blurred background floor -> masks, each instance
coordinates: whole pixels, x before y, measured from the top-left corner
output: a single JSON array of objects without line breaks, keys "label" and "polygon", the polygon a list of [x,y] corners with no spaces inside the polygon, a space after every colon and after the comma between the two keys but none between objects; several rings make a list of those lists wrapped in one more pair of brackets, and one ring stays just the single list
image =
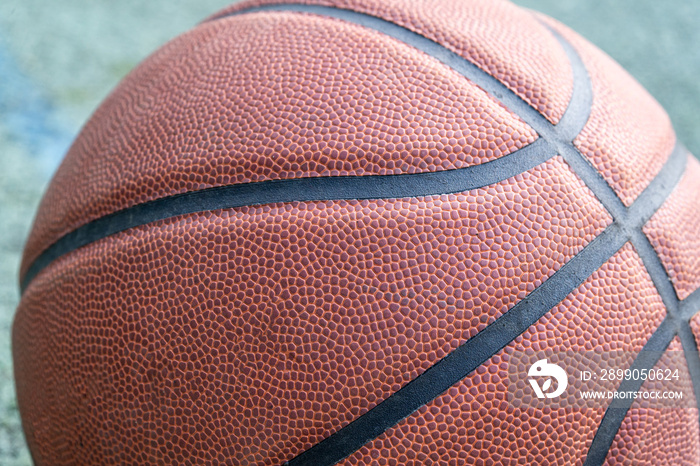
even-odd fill
[{"label": "blurred background floor", "polygon": [[[0,4],[0,216],[2,228],[0,236],[0,465],[11,466],[32,464],[22,436],[12,377],[10,330],[13,312],[19,300],[17,273],[22,247],[41,195],[68,146],[90,114],[125,74],[166,40],[190,28],[205,17],[229,3],[225,0],[155,0],[89,1],[3,0]],[[518,4],[546,13],[567,24],[611,55],[646,87],[668,111],[681,141],[695,154],[700,154],[700,112],[700,32],[697,27],[700,16],[700,3],[677,0],[617,0],[613,2],[593,2],[582,0],[515,0]]]}]

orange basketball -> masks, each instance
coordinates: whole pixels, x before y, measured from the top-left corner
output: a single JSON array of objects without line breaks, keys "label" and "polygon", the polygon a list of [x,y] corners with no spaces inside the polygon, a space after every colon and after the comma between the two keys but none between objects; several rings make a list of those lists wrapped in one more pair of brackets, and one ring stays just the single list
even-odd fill
[{"label": "orange basketball", "polygon": [[[18,401],[29,448],[38,465],[96,464],[366,465],[483,464],[699,464],[700,316],[700,164],[678,143],[665,111],[609,57],[556,21],[500,0],[301,0],[252,0],[231,6],[164,46],[128,75],[93,115],[69,151],[43,199],[25,249],[21,273],[22,298],[14,322],[13,343]],[[650,378],[614,381],[611,400],[589,408],[515,406],[509,396],[509,364],[518,350],[561,352],[623,352],[634,355],[621,371],[677,371],[686,405],[660,408],[632,395],[654,387]],[[671,354],[685,355],[671,368]]]}]

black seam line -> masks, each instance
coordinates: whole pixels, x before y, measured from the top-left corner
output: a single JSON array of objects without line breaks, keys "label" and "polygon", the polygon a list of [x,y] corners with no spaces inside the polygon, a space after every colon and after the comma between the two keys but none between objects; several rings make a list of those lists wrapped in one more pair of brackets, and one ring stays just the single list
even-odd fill
[{"label": "black seam line", "polygon": [[[668,326],[678,328],[679,306],[678,298],[661,260],[641,228],[652,216],[679,182],[685,170],[688,154],[683,145],[677,144],[661,171],[631,206],[623,217],[622,224],[631,242],[642,261],[666,309],[667,315],[662,326],[654,333],[645,347],[651,345],[651,348],[665,340],[654,337],[659,331],[664,336]],[[628,410],[632,401],[628,403],[612,403],[602,419],[588,453],[584,465],[589,466],[602,464]],[[632,367],[650,369],[658,361],[643,352],[635,360]],[[636,390],[642,387],[627,383],[619,385],[617,392]],[[697,380],[693,379],[694,390],[698,390]],[[688,347],[686,341],[684,348]]]},{"label": "black seam line", "polygon": [[[597,430],[585,460],[584,466],[597,466],[603,464],[614,439],[634,399],[630,397],[625,399],[615,398],[609,405]],[[629,368],[633,370],[654,367],[676,334],[676,323],[672,316],[668,315],[649,339],[635,360]],[[625,380],[620,383],[617,391],[638,392],[642,385],[644,380]]]},{"label": "black seam line", "polygon": [[[574,84],[571,109],[567,109],[558,126],[541,128],[544,132],[543,137],[557,141],[556,146],[560,154],[615,219],[624,222],[628,217],[627,209],[613,189],[591,162],[574,146],[573,141],[583,128],[589,117],[593,101],[593,91],[590,77],[580,56],[566,40],[554,29],[550,28],[555,38],[559,41],[567,56],[574,74]],[[549,136],[550,131],[558,132],[562,131],[565,136],[557,135]],[[576,124],[573,115],[583,119],[582,123]]]},{"label": "black seam line", "polygon": [[623,246],[627,240],[618,224],[613,223],[549,278],[522,300],[487,327],[367,412],[331,435],[286,463],[290,466],[307,465],[311,466],[332,465],[351,454],[448,389],[492,357],[526,330],[573,291]]},{"label": "black seam line", "polygon": [[[571,67],[573,78],[572,96],[565,112],[561,119],[554,127],[557,133],[556,139],[567,142],[573,141],[583,129],[588,120],[591,110],[593,102],[593,94],[591,82],[586,68],[578,54],[569,42],[560,35],[560,33],[545,23],[542,23],[550,32],[560,44],[566,55]],[[541,122],[546,127],[552,125],[543,117]]]},{"label": "black seam line", "polygon": [[411,30],[375,16],[344,9],[324,6],[289,3],[258,6],[229,13],[210,19],[215,20],[251,13],[270,11],[306,13],[335,18],[371,29],[398,40],[421,51],[443,63],[477,85],[518,116],[544,138],[550,141],[567,142],[575,137],[588,119],[592,100],[592,91],[588,81],[588,75],[579,57],[570,45],[557,32],[545,25],[562,46],[573,67],[574,76],[572,94],[566,111],[559,124],[555,126],[533,107],[504,84],[470,61],[440,44]]},{"label": "black seam line", "polygon": [[679,312],[679,301],[674,288],[661,261],[653,247],[644,233],[639,230],[634,230],[632,236],[631,241],[637,253],[641,259],[666,309],[667,313],[677,319]]},{"label": "black seam line", "polygon": [[687,322],[691,320],[694,316],[700,312],[700,288],[698,288],[683,300],[680,304],[680,308],[679,313],[681,318]]},{"label": "black seam line", "polygon": [[573,87],[571,101],[558,125],[554,126],[543,117],[531,120],[521,116],[530,125],[544,138],[552,141],[559,153],[603,205],[616,221],[626,222],[628,218],[628,211],[614,190],[587,158],[575,147],[573,141],[583,129],[589,118],[593,100],[593,92],[591,80],[586,68],[580,56],[568,41],[561,36],[557,31],[550,27],[546,26],[561,45],[569,61],[573,74]]},{"label": "black seam line", "polygon": [[[688,156],[687,150],[681,145],[677,144],[661,171],[647,187],[628,210],[623,222],[623,226],[663,302],[667,314],[663,324],[657,329],[633,363],[632,368],[651,369],[659,359],[643,352],[664,343],[669,328],[673,329],[673,333],[665,344],[664,349],[676,333],[681,331],[679,316],[679,300],[661,260],[646,236],[641,229],[665,200],[680,180],[685,170]],[[632,402],[627,403],[612,403],[602,419],[588,453],[584,465],[589,466],[602,464]],[[627,383],[622,384],[618,387],[617,392],[634,390],[638,391],[641,386],[641,381],[638,385]],[[700,394],[699,378],[693,376],[699,367],[693,366],[691,373],[694,390]],[[690,369],[692,354],[685,353]],[[683,345],[684,350],[689,347],[687,340]],[[664,338],[656,337],[657,333],[661,334]]]},{"label": "black seam line", "polygon": [[[567,144],[562,143],[558,130],[538,112],[503,84],[466,59],[438,44],[405,28],[381,19],[352,11],[312,5],[287,4],[262,6],[236,12],[215,19],[258,11],[292,11],[314,13],[338,18],[371,28],[409,44],[441,61],[480,86],[535,129],[542,136],[535,144],[542,144],[541,139],[547,141],[566,159],[571,159]],[[87,224],[64,236],[42,253],[31,265],[21,282],[20,287],[22,293],[34,277],[51,262],[64,254],[98,239],[138,225],[178,215],[211,209],[205,207],[179,210],[174,205],[163,206],[161,202],[179,204],[181,199],[192,193],[164,198],[137,206],[109,215]],[[568,43],[554,31],[550,29],[556,38],[562,45],[573,64],[574,82],[571,101],[560,123],[562,132],[569,133],[581,128],[587,119],[592,99],[590,84],[581,85],[580,81],[588,82],[588,76],[578,56]],[[597,183],[607,184],[588,163],[589,172],[583,181],[590,185],[586,178],[598,178]],[[203,203],[220,188],[198,191]],[[578,174],[582,167],[576,167],[577,160],[567,161]],[[221,205],[212,209],[231,207],[231,205]],[[289,198],[285,201],[304,200],[299,198]],[[266,203],[250,201],[247,205]],[[377,177],[372,177],[374,181],[382,181]],[[309,200],[322,200],[318,197]],[[272,202],[285,202],[281,199]],[[209,201],[210,206],[217,204]],[[149,220],[147,212],[152,215]],[[308,186],[312,189],[319,186]]]},{"label": "black seam line", "polygon": [[[683,146],[677,143],[662,169],[637,199],[630,208],[626,208],[617,194],[602,176],[571,142],[561,146],[557,146],[562,156],[572,168],[583,180],[623,229],[631,241],[642,261],[667,310],[667,315],[662,326],[652,336],[645,347],[653,348],[660,342],[665,348],[673,337],[673,332],[666,343],[667,329],[674,326],[679,312],[678,299],[660,259],[641,229],[661,205],[679,181],[684,171],[687,160],[687,152]],[[586,465],[602,464],[632,401],[628,404],[622,403],[611,404],[611,408],[606,411],[587,454]],[[640,354],[633,363],[633,367],[650,368],[656,363],[656,359],[646,354]],[[626,383],[619,386],[618,391],[627,390],[639,390],[641,382],[638,387]],[[571,61],[581,60],[578,54],[566,52]],[[574,69],[585,68],[582,62],[573,65]]]},{"label": "black seam line", "polygon": [[289,3],[283,4],[267,5],[249,8],[223,15],[211,20],[219,20],[228,17],[252,13],[269,11],[306,13],[338,19],[377,31],[415,48],[436,59],[451,68],[477,85],[501,103],[508,109],[520,117],[538,133],[549,139],[557,138],[558,134],[553,131],[553,125],[535,109],[506,86],[473,63],[438,43],[406,28],[375,16],[339,8],[316,5],[310,5]]},{"label": "black seam line", "polygon": [[287,202],[405,198],[458,193],[491,185],[523,173],[545,162],[558,153],[546,140],[540,138],[533,143],[507,155],[482,164],[451,170],[410,174],[358,176],[317,177],[267,181],[224,186],[179,194],[137,205],[97,219],[82,226],[62,237],[39,256],[31,265],[21,283],[22,293],[41,270],[58,258],[81,247],[127,229],[173,217],[192,213],[247,206]]},{"label": "black seam line", "polygon": [[[641,229],[666,199],[672,190],[678,183],[685,170],[688,155],[687,150],[678,142],[661,171],[638,198],[630,208],[626,208],[617,194],[602,176],[572,143],[557,146],[559,153],[592,191],[623,229],[638,253],[667,311],[667,315],[662,325],[652,336],[644,348],[649,350],[662,346],[665,350],[675,334],[672,328],[676,326],[681,313],[678,298],[667,273],[656,252]],[[584,464],[588,466],[599,465],[603,463],[610,447],[632,402],[632,400],[612,403],[601,421],[589,450]],[[652,368],[660,356],[653,357],[646,353],[641,353],[634,361],[632,368]],[[618,391],[638,391],[641,385],[623,383],[618,387]],[[695,375],[692,379],[695,393],[700,392],[700,379]],[[697,359],[697,353],[690,355],[689,366],[693,365],[693,373],[700,371],[693,360],[693,356]],[[581,59],[575,53],[570,59]],[[689,346],[687,341],[684,345],[684,350]],[[700,409],[700,401],[696,399]]]},{"label": "black seam line", "polygon": [[245,9],[211,19],[216,20],[244,14],[267,11],[309,13],[339,19],[375,30],[424,52],[456,71],[481,88],[518,116],[542,137],[552,143],[559,153],[595,195],[616,220],[624,218],[626,214],[625,206],[607,182],[591,163],[576,148],[571,142],[584,126],[588,119],[593,98],[592,86],[586,69],[580,57],[573,48],[557,31],[545,25],[562,47],[570,63],[573,75],[573,87],[569,105],[558,125],[554,125],[535,109],[501,82],[465,58],[428,38],[403,27],[377,17],[348,10],[325,6],[296,4],[285,4],[267,5]]},{"label": "black seam line", "polygon": [[689,153],[681,144],[677,144],[660,172],[641,194],[629,209],[624,228],[627,228],[633,245],[637,253],[641,259],[668,313],[675,318],[679,317],[679,299],[666,271],[657,253],[642,230],[643,227],[678,184],[685,170]]},{"label": "black seam line", "polygon": [[681,341],[692,384],[700,421],[700,357],[695,337],[687,321],[678,321],[678,326],[677,331]]},{"label": "black seam line", "polygon": [[630,219],[634,219],[634,223],[630,225],[631,228],[640,229],[645,225],[663,203],[669,195],[678,184],[684,173],[687,164],[689,152],[682,144],[677,142],[666,162],[657,175],[637,198],[632,206],[628,209],[626,216]]},{"label": "black seam line", "polygon": [[683,347],[692,383],[700,420],[700,357],[698,350],[696,338],[689,324],[690,319],[700,311],[700,289],[697,289],[682,301],[680,302],[678,314],[679,316],[679,326],[678,331]]},{"label": "black seam line", "polygon": [[700,312],[700,288],[696,290],[679,303],[679,333],[682,343],[692,382],[697,404],[700,416],[700,357],[698,354],[698,349],[695,336],[689,324],[690,319],[691,319]]}]

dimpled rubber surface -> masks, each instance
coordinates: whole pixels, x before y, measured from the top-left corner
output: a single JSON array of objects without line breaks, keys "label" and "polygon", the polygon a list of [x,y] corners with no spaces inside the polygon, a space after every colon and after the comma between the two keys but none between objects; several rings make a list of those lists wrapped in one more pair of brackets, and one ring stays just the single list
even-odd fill
[{"label": "dimpled rubber surface", "polygon": [[49,457],[55,465],[101,458],[102,465],[160,459],[195,462],[232,460],[236,463],[276,464],[300,453],[361,414],[411,380],[515,304],[585,246],[611,222],[594,197],[558,157],[526,173],[493,186],[461,194],[399,200],[278,204],[187,216],[129,230],[70,253],[49,266],[26,290],[14,326],[18,388],[28,440],[41,465]]},{"label": "dimpled rubber surface", "polygon": [[218,13],[215,17],[257,6],[290,3],[331,6],[363,13],[390,21],[430,39],[459,54],[501,81],[509,88],[554,123],[558,122],[565,110],[569,101],[573,84],[571,70],[564,52],[549,31],[542,27],[529,12],[503,0],[454,1],[434,0],[411,2],[400,0],[306,0],[291,2],[276,0],[251,0],[238,3]]},{"label": "dimpled rubber surface", "polygon": [[[605,465],[693,465],[700,464],[700,430],[697,408],[685,406],[681,408],[650,408],[647,400],[638,399],[633,402],[616,436],[605,460]],[[683,350],[679,337],[675,337],[664,354],[653,369],[679,371],[679,383],[660,382],[647,379],[642,386],[642,390],[681,390],[684,396],[693,398],[692,405],[696,406],[687,365],[682,357],[669,357],[669,352],[679,352]]]},{"label": "dimpled rubber surface", "polygon": [[696,314],[695,316],[691,318],[689,322],[690,326],[695,338],[697,347],[700,347],[700,314]]},{"label": "dimpled rubber surface", "polygon": [[600,173],[626,206],[630,205],[659,172],[673,149],[676,139],[670,120],[664,110],[646,90],[611,58],[574,32],[552,19],[539,15],[540,19],[550,25],[569,41],[580,55],[590,76],[593,90],[593,102],[589,119],[584,128],[574,141],[575,145]]},{"label": "dimpled rubber surface", "polygon": [[243,182],[305,177],[413,173],[459,168],[499,158],[536,140],[536,134],[479,88],[434,59],[394,39],[347,22],[311,15],[269,12],[228,18],[203,24],[166,45],[128,76],[93,116],[69,152],[44,197],[25,251],[22,274],[37,255],[61,236],[94,219],[143,202],[183,192]]},{"label": "dimpled rubber surface", "polygon": [[700,229],[700,164],[695,158],[689,158],[687,169],[678,185],[665,202],[645,226],[644,231],[660,258],[673,283],[677,294],[680,299],[685,299],[700,286],[700,237],[698,233]]},{"label": "dimpled rubber surface", "polygon": [[634,249],[627,244],[558,306],[468,377],[372,442],[363,447],[340,465],[369,465],[478,464],[538,464],[543,465],[582,464],[605,408],[574,409],[558,407],[553,399],[550,408],[515,408],[507,399],[509,351],[586,351],[603,348],[609,351],[637,352],[641,349],[666,314],[663,304]]}]

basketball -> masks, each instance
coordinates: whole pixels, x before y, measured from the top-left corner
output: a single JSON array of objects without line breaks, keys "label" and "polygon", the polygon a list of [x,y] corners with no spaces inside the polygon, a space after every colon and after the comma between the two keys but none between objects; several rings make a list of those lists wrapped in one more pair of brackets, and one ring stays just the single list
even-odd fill
[{"label": "basketball", "polygon": [[[502,0],[302,0],[247,0],[220,11],[162,47],[127,75],[90,118],[71,147],[42,199],[26,244],[20,272],[21,299],[13,323],[12,342],[18,403],[27,442],[36,465],[213,464],[247,465],[700,464],[700,356],[700,164],[678,141],[665,111],[628,73],[601,51],[558,21]],[[588,362],[609,364],[597,372]]]}]

